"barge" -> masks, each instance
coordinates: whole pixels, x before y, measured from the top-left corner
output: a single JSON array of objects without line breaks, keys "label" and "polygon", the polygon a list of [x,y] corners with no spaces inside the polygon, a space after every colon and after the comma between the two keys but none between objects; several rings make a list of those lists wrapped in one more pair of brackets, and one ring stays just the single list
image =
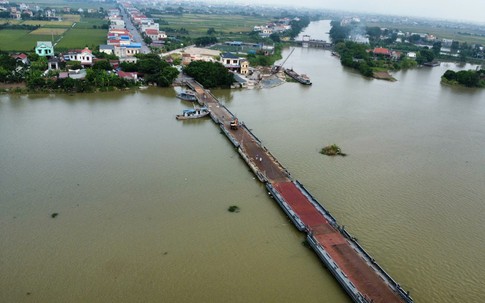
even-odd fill
[{"label": "barge", "polygon": [[302,84],[307,85],[311,85],[312,83],[310,79],[307,75],[303,74],[299,74],[292,69],[285,69],[285,74]]}]

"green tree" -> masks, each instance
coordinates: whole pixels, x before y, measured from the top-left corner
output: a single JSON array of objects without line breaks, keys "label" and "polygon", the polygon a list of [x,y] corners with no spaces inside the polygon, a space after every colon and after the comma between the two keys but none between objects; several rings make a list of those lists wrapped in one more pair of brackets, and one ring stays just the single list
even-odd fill
[{"label": "green tree", "polygon": [[334,44],[343,41],[344,41],[349,38],[351,28],[349,27],[345,27],[340,25],[340,22],[336,21],[331,21],[331,28],[329,34],[330,38]]},{"label": "green tree", "polygon": [[273,42],[277,43],[281,42],[281,40],[280,35],[276,33],[272,33],[269,37]]},{"label": "green tree", "polygon": [[455,81],[457,80],[457,76],[455,71],[451,70],[447,70],[444,74],[443,77],[448,80],[451,81]]},{"label": "green tree", "polygon": [[[135,71],[139,72],[145,75],[144,78],[147,83],[154,83],[160,86],[169,86],[175,79],[178,75],[178,70],[175,68],[170,66],[167,62],[162,60],[157,54],[145,54],[138,56],[138,60],[135,66]],[[131,66],[122,65],[123,71],[127,67],[131,67]]]},{"label": "green tree", "polygon": [[433,51],[427,48],[424,48],[420,50],[417,56],[416,60],[418,63],[419,64],[428,63],[433,61],[435,57],[435,55]]},{"label": "green tree", "polygon": [[220,87],[229,87],[234,82],[234,78],[233,74],[228,71],[221,63],[217,62],[193,61],[184,69],[185,73],[193,78],[207,88]]},{"label": "green tree", "polygon": [[475,71],[471,70],[465,71],[464,70],[456,73],[457,79],[458,82],[463,85],[469,87],[477,87],[479,86],[480,78],[480,74]]},{"label": "green tree", "polygon": [[31,70],[42,71],[42,72],[46,70],[48,67],[48,60],[44,57],[37,57],[39,58],[35,61],[31,61]]},{"label": "green tree", "polygon": [[458,51],[460,47],[460,43],[459,42],[454,40],[454,42],[453,40],[450,48],[452,53],[453,51],[454,53]]},{"label": "green tree", "polygon": [[195,39],[195,42],[196,46],[205,46],[217,43],[218,41],[216,37],[206,36],[202,36],[204,37],[199,37]]},{"label": "green tree", "polygon": [[99,60],[95,62],[92,68],[95,69],[110,70],[112,70],[113,69],[111,65],[108,60]]},{"label": "green tree", "polygon": [[434,43],[432,49],[435,56],[438,56],[440,53],[442,45],[441,41],[438,41]]},{"label": "green tree", "polygon": [[214,28],[212,27],[207,30],[207,35],[212,35],[216,34],[216,32]]},{"label": "green tree", "polygon": [[421,36],[417,34],[414,34],[410,36],[409,39],[408,39],[410,43],[414,43],[414,44],[419,42],[421,40]]}]

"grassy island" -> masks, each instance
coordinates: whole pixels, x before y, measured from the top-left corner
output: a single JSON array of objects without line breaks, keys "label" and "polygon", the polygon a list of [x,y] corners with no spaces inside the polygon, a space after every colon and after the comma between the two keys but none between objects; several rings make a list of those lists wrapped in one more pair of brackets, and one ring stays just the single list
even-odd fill
[{"label": "grassy island", "polygon": [[228,210],[229,212],[233,212],[237,213],[240,212],[240,208],[237,206],[233,205],[229,207]]},{"label": "grassy island", "polygon": [[456,72],[451,70],[447,70],[441,78],[441,82],[444,84],[454,86],[460,86],[472,88],[485,88],[485,69],[481,69],[479,70],[464,70]]},{"label": "grassy island", "polygon": [[338,155],[342,156],[346,156],[346,154],[344,153],[342,153],[341,148],[335,144],[334,144],[323,147],[320,152],[320,153],[328,156],[334,156]]}]

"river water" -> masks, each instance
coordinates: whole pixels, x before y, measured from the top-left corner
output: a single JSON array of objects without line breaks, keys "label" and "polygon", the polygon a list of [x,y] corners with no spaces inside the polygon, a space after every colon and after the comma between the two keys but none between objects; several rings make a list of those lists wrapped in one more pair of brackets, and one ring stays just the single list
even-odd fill
[{"label": "river water", "polygon": [[[175,98],[175,90],[150,88],[142,91],[76,95],[0,96],[0,302],[350,302],[345,294],[311,251],[301,244],[303,239],[248,169],[230,143],[210,120],[177,122],[173,117],[191,105]],[[485,91],[446,87],[439,84],[440,76],[448,69],[472,68],[446,64],[433,69],[423,68],[394,73],[397,83],[367,79],[341,66],[338,60],[323,49],[297,48],[284,65],[311,76],[312,87],[289,83],[268,90],[217,90],[213,93],[247,124],[268,148],[359,241],[382,266],[419,302],[485,302],[485,230]],[[319,154],[320,147],[337,143],[348,156],[332,159]],[[311,38],[324,39],[328,21],[310,24]],[[241,213],[229,213],[227,207],[238,204]]]}]

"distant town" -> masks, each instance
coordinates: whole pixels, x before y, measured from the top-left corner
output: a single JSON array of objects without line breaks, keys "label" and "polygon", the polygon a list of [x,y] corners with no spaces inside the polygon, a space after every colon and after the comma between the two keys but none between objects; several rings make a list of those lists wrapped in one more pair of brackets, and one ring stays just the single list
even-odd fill
[{"label": "distant town", "polygon": [[[274,84],[281,83],[283,76],[272,73],[271,68],[276,60],[281,59],[281,49],[288,46],[325,47],[341,58],[342,64],[358,69],[364,76],[386,79],[393,79],[385,72],[420,65],[436,66],[442,61],[470,62],[481,65],[484,60],[485,26],[473,24],[403,17],[391,17],[312,10],[216,4],[207,5],[198,2],[182,1],[175,4],[167,1],[106,1],[76,2],[60,1],[47,6],[0,0],[0,47],[2,59],[0,66],[0,82],[4,91],[53,91],[78,92],[147,85],[169,86],[176,80],[180,71],[196,60],[222,64],[232,76],[237,87],[255,86],[265,79]],[[297,37],[309,23],[318,20],[332,20],[331,41],[320,41],[309,36]],[[480,86],[483,81],[483,73],[478,72],[478,82],[470,86]]]}]

